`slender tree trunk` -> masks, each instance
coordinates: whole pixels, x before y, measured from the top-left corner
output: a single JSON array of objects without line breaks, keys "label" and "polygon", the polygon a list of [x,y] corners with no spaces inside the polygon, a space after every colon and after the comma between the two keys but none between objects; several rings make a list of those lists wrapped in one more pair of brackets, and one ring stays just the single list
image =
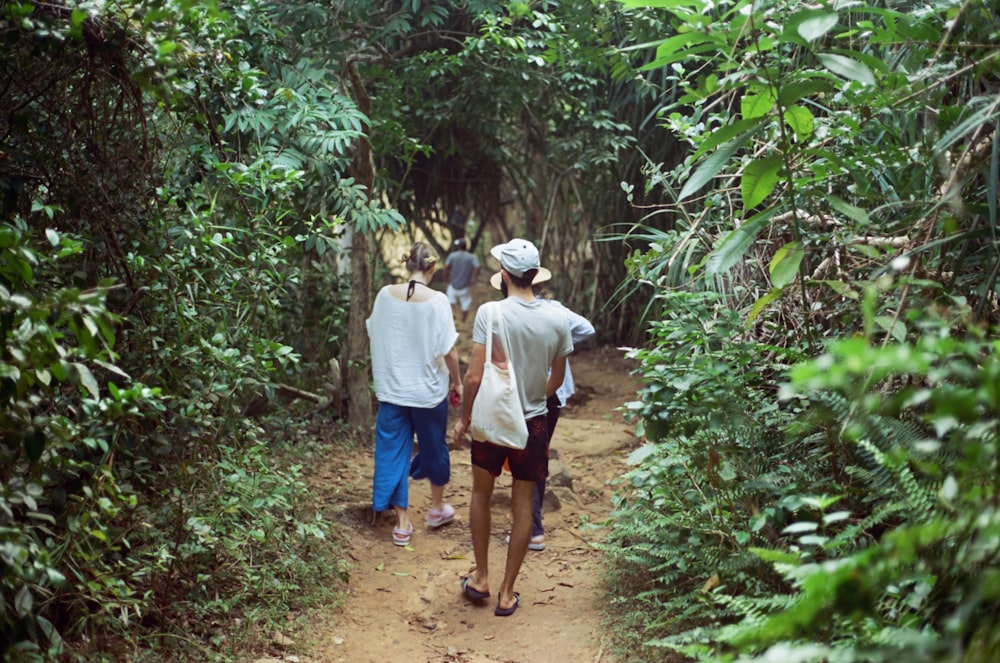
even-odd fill
[{"label": "slender tree trunk", "polygon": [[[370,428],[374,422],[370,382],[369,344],[365,322],[371,309],[370,244],[368,236],[355,229],[352,239],[351,258],[351,304],[345,360],[342,365],[346,393],[348,398],[347,411],[347,423],[354,426]],[[371,196],[374,191],[374,168],[371,152],[371,145],[367,135],[357,141],[350,173],[357,183],[365,186]],[[347,61],[346,68],[354,98],[360,110],[370,117],[370,98],[353,62]]]},{"label": "slender tree trunk", "polygon": [[353,238],[351,257],[352,266],[351,287],[351,305],[346,352],[346,361],[342,367],[348,399],[348,411],[347,422],[351,425],[368,428],[373,424],[373,413],[370,380],[368,336],[365,323],[371,308],[369,261],[369,241],[367,235],[355,231]]}]

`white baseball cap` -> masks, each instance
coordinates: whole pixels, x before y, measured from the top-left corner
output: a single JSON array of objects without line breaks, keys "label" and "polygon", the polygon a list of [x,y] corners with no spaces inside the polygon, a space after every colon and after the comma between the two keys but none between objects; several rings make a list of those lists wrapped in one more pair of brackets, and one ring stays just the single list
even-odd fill
[{"label": "white baseball cap", "polygon": [[514,276],[521,277],[527,271],[541,268],[538,249],[530,242],[522,239],[514,239],[506,243],[495,246],[490,251],[491,255],[499,261],[502,268]]}]

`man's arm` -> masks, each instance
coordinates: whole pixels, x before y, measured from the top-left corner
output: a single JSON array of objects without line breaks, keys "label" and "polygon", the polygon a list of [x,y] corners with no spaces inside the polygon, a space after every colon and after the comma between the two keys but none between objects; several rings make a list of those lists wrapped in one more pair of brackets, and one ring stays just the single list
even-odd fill
[{"label": "man's arm", "polygon": [[566,356],[557,356],[552,362],[549,376],[546,385],[546,397],[553,395],[560,387],[565,377],[566,364],[567,360]]},{"label": "man's arm", "polygon": [[574,345],[578,344],[595,336],[596,331],[592,323],[586,318],[566,308],[566,313],[571,336]]}]

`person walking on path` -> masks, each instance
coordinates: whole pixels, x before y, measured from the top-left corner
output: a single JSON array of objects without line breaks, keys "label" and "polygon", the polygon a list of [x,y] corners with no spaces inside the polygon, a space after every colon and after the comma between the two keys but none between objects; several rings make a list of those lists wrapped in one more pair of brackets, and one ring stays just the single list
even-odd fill
[{"label": "person walking on path", "polygon": [[472,302],[471,286],[479,274],[480,268],[479,262],[475,255],[467,250],[467,244],[465,239],[458,239],[455,243],[455,250],[446,259],[444,271],[444,277],[448,284],[446,293],[450,306],[460,305],[462,323],[467,320],[468,315]]},{"label": "person walking on path", "polygon": [[[565,377],[566,357],[573,349],[567,318],[562,312],[539,301],[532,292],[531,282],[541,268],[537,247],[524,239],[515,239],[491,249],[491,254],[500,261],[501,287],[506,299],[489,305],[497,307],[495,314],[503,317],[510,357],[501,357],[503,344],[498,340],[493,343],[495,363],[510,361],[517,377],[517,388],[528,430],[527,447],[523,450],[515,450],[483,440],[472,440],[473,484],[470,511],[470,525],[475,561],[474,571],[462,580],[462,591],[468,599],[479,603],[490,597],[488,556],[491,531],[491,500],[496,479],[507,461],[513,478],[511,500],[513,521],[503,577],[499,585],[495,615],[511,616],[520,605],[520,595],[513,589],[527,551],[531,530],[532,503],[537,480],[546,477],[548,448],[547,397],[555,393]],[[465,377],[463,406],[460,418],[454,429],[453,444],[460,445],[469,428],[473,403],[482,380],[487,334],[496,334],[500,324],[495,319],[493,329],[486,329],[486,312],[481,306],[476,315],[473,328],[473,344]]]},{"label": "person walking on path", "polygon": [[[542,268],[532,281],[532,289],[535,296],[543,304],[556,308],[566,315],[574,347],[594,337],[596,333],[592,323],[586,318],[573,311],[551,297],[544,285],[552,276],[549,270]],[[547,397],[547,416],[548,442],[550,446],[562,409],[576,391],[569,360],[567,357],[565,378],[555,393]],[[546,467],[546,478],[537,479],[533,504],[531,537],[528,546],[528,550],[541,551],[546,548],[542,509],[547,483],[548,471]],[[494,274],[490,280],[491,287],[500,291],[502,283],[499,274]]]},{"label": "person walking on path", "polygon": [[[431,486],[431,508],[424,521],[432,530],[453,521],[455,509],[444,500],[444,488],[450,480],[450,458],[447,440],[448,400],[449,386],[461,396],[462,390],[456,344],[458,336],[446,296],[428,286],[435,270],[437,258],[426,243],[416,242],[404,259],[409,282],[385,286],[377,294],[371,315],[366,323],[369,336],[374,387],[378,403],[376,419],[372,510],[376,513],[392,508],[397,518],[391,539],[397,547],[410,544],[413,528],[408,513],[408,476],[416,480],[428,479]],[[413,454],[415,434],[419,445],[417,453]]]}]

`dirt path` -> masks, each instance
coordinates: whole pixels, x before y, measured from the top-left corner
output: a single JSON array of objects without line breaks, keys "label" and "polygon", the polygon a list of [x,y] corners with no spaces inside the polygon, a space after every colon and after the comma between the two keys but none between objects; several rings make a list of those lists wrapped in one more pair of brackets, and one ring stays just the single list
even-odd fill
[{"label": "dirt path", "polygon": [[[494,600],[480,607],[468,603],[460,593],[460,579],[474,567],[468,524],[471,470],[468,448],[452,451],[452,480],[445,495],[458,511],[455,522],[432,532],[422,523],[430,504],[428,482],[410,482],[411,517],[416,527],[410,547],[395,547],[390,540],[394,518],[387,511],[373,521],[370,508],[372,460],[370,447],[359,449],[356,456],[317,469],[318,485],[330,491],[327,503],[334,504],[351,566],[348,598],[341,607],[325,615],[312,627],[310,661],[392,663],[399,662],[514,663],[614,662],[611,648],[602,632],[599,554],[591,544],[606,535],[599,525],[610,513],[613,488],[608,483],[621,474],[626,456],[638,443],[618,408],[635,395],[635,380],[628,374],[632,365],[618,349],[585,347],[570,357],[578,393],[562,413],[552,445],[572,484],[549,487],[559,504],[555,510],[545,510],[546,550],[529,552],[516,585],[524,603],[510,619],[493,616]],[[493,595],[502,576],[510,518],[510,476],[500,477],[494,495],[490,566]],[[468,349],[471,321],[459,325],[463,371]]]}]

